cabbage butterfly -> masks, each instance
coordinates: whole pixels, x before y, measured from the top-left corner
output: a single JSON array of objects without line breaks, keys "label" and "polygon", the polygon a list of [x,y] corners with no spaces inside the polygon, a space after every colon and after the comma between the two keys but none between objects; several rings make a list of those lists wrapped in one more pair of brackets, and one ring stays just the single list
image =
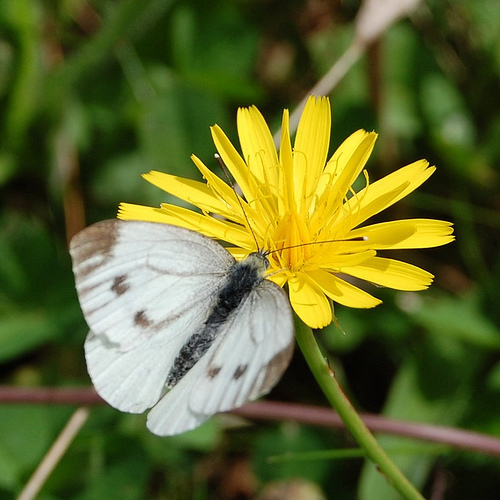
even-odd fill
[{"label": "cabbage butterfly", "polygon": [[98,394],[112,406],[124,412],[141,413],[151,408],[147,420],[149,431],[161,436],[178,434],[196,427],[218,412],[228,411],[268,392],[277,382],[288,365],[293,351],[293,323],[291,309],[286,293],[277,285],[263,277],[269,264],[264,254],[257,252],[238,262],[220,245],[209,238],[185,228],[159,223],[135,221],[106,220],[84,229],[72,239],[70,247],[79,301],[90,330],[85,343],[85,355],[89,373]]}]

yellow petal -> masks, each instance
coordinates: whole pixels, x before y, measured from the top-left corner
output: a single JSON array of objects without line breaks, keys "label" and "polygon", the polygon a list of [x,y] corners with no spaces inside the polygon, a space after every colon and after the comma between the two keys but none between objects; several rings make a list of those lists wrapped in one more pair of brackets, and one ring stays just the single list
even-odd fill
[{"label": "yellow petal", "polygon": [[243,200],[238,201],[234,189],[207,168],[201,160],[192,154],[191,158],[206,180],[208,189],[210,189],[213,198],[220,200],[220,208],[214,212],[234,220],[244,220],[244,216],[243,212],[246,208]]},{"label": "yellow petal", "polygon": [[328,180],[332,191],[337,193],[341,200],[345,197],[354,182],[363,170],[373,150],[377,138],[377,134],[373,132],[370,133],[363,130],[358,130],[343,142],[326,165],[323,178]]},{"label": "yellow petal", "polygon": [[280,151],[280,166],[281,166],[279,183],[279,213],[282,214],[289,212],[295,212],[296,208],[294,188],[293,160],[289,127],[289,115],[288,110],[284,110],[282,121]]},{"label": "yellow petal", "polygon": [[325,97],[318,97],[310,96],[306,104],[299,123],[294,144],[294,152],[293,159],[295,195],[296,201],[302,200],[298,205],[299,212],[303,209],[307,211],[315,193],[317,184],[325,165],[329,144],[331,125],[331,113],[329,99]]},{"label": "yellow petal", "polygon": [[345,249],[346,253],[337,253],[325,251],[324,253],[317,253],[307,260],[308,266],[313,266],[317,268],[321,268],[326,269],[331,272],[341,272],[341,269],[347,266],[356,266],[372,258],[376,255],[376,251],[372,249],[364,250],[360,248],[358,250],[354,250],[356,243],[352,244],[353,251],[349,253],[347,244],[343,243],[341,247]]},{"label": "yellow petal", "polygon": [[[259,196],[255,199],[246,201],[237,195],[233,187],[227,184],[212,172],[193,154],[192,159],[205,178],[214,195],[214,198],[219,198],[224,205],[224,208],[220,208],[217,214],[222,215],[228,219],[239,223],[246,227],[249,233],[264,234],[273,218],[276,211],[272,198],[267,196]],[[248,176],[249,186],[253,177]],[[253,191],[259,191],[255,187]],[[203,210],[203,206],[197,205]]]},{"label": "yellow petal", "polygon": [[119,204],[117,217],[122,220],[135,220],[151,222],[155,222],[178,225],[163,211],[159,208],[150,207],[128,203],[122,202]]},{"label": "yellow petal", "polygon": [[254,105],[248,108],[239,108],[237,115],[237,127],[244,160],[247,164],[250,171],[259,183],[273,188],[272,193],[276,196],[278,185],[278,158],[272,135],[262,115]]},{"label": "yellow petal", "polygon": [[[334,153],[326,165],[325,172],[332,174],[331,181],[337,183],[339,178],[343,177],[344,171],[346,169],[352,173],[346,179],[352,179],[348,183],[349,187],[354,182],[363,169],[374,147],[378,134],[360,129],[353,133],[346,139],[341,144]],[[343,188],[343,194],[347,192],[347,188]]]},{"label": "yellow petal", "polygon": [[351,227],[355,227],[372,216],[379,213],[411,193],[430,177],[435,170],[435,167],[429,167],[427,161],[423,160],[419,160],[398,170],[371,184],[360,191],[347,202],[344,207],[345,217]]},{"label": "yellow petal", "polygon": [[212,213],[216,213],[228,217],[233,214],[227,210],[227,204],[222,202],[215,196],[213,191],[205,183],[156,171],[152,171],[142,175],[144,179],[166,192],[195,206],[205,211]]},{"label": "yellow petal", "polygon": [[378,285],[399,290],[414,291],[424,290],[433,282],[433,275],[422,269],[407,263],[391,259],[375,257],[356,266],[342,268],[343,273],[365,280]]},{"label": "yellow petal", "polygon": [[348,238],[365,237],[366,241],[360,244],[376,250],[389,249],[400,249],[427,248],[439,246],[449,243],[454,240],[452,223],[431,219],[408,219],[387,222],[368,226],[354,230],[349,233]]},{"label": "yellow petal", "polygon": [[332,307],[329,301],[319,287],[304,274],[298,274],[289,280],[289,287],[290,301],[293,308],[302,321],[312,328],[322,328],[327,325],[332,321]]},{"label": "yellow petal", "polygon": [[275,273],[266,278],[275,283],[280,287],[284,287],[288,281],[288,277],[283,273]]},{"label": "yellow petal", "polygon": [[252,183],[248,168],[245,162],[222,130],[218,125],[214,125],[211,129],[212,137],[217,150],[225,165],[236,182],[247,200],[255,198],[257,194],[254,187],[255,183]]},{"label": "yellow petal", "polygon": [[330,273],[322,270],[317,270],[308,273],[309,277],[315,282],[326,295],[336,302],[349,307],[358,308],[371,308],[378,305],[382,302],[366,292]]},{"label": "yellow petal", "polygon": [[227,242],[255,251],[255,242],[251,235],[241,225],[235,224],[225,220],[218,219],[201,214],[188,209],[168,204],[162,204],[160,209],[154,209],[126,203],[121,203],[119,207],[118,217],[123,220],[141,220],[164,223],[182,227],[196,231],[212,238]]},{"label": "yellow petal", "polygon": [[[326,166],[325,170],[320,179],[315,196],[316,204],[311,204],[310,211],[311,226],[322,228],[335,225],[336,217],[340,214],[339,209],[342,205],[352,184],[356,180],[363,169],[373,149],[377,137],[376,133],[369,133],[363,130],[358,130],[347,139],[337,150]],[[352,227],[353,222],[349,221],[344,227]]]}]

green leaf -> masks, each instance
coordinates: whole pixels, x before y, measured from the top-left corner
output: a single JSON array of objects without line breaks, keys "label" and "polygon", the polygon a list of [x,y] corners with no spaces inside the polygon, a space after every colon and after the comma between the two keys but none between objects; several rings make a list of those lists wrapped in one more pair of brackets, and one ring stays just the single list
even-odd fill
[{"label": "green leaf", "polygon": [[130,454],[114,461],[112,465],[108,468],[103,469],[101,474],[93,479],[83,494],[77,496],[76,499],[81,500],[109,499],[110,500],[139,500],[144,498],[144,493],[146,489],[146,481],[148,476],[149,466],[148,461],[143,459],[139,456]]},{"label": "green leaf", "polygon": [[290,478],[304,478],[320,484],[324,481],[331,467],[330,461],[312,461],[297,459],[298,460],[268,462],[268,457],[275,457],[283,454],[318,451],[324,449],[325,442],[318,433],[311,429],[292,423],[286,423],[275,429],[271,429],[261,432],[255,445],[253,459],[257,474],[260,480],[265,482]]},{"label": "green leaf", "polygon": [[20,487],[22,478],[29,477],[48,450],[54,439],[57,431],[64,425],[64,420],[69,413],[67,409],[25,405],[2,405],[0,409],[0,485],[7,488]]},{"label": "green leaf", "polygon": [[3,316],[0,320],[0,361],[6,361],[35,348],[44,342],[57,336],[59,332],[49,317],[43,311],[23,310],[19,310]]},{"label": "green leaf", "polygon": [[500,330],[482,313],[478,293],[473,292],[461,297],[443,297],[433,300],[426,300],[417,310],[412,313],[412,317],[416,323],[420,325],[433,335],[448,336],[464,341],[480,348],[498,350],[500,349]]},{"label": "green leaf", "polygon": [[[455,339],[448,337],[440,337],[434,334],[423,339],[414,357],[407,360],[394,379],[383,413],[386,416],[398,419],[431,424],[454,425],[460,420],[466,411],[474,387],[475,377],[481,365],[481,356],[476,352]],[[391,457],[399,468],[417,488],[422,488],[426,482],[428,474],[436,458],[425,453],[416,445],[414,454],[398,455]],[[381,498],[385,500],[399,500],[399,496],[395,491],[370,463],[365,463],[359,489],[361,500],[369,500]],[[396,436],[383,436],[376,438],[385,449],[394,449],[400,446],[410,446],[417,441]]]}]

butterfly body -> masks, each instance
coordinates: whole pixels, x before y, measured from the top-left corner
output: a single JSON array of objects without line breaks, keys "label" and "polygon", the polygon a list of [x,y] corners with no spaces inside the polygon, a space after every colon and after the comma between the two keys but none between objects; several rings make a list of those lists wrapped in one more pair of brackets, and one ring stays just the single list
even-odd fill
[{"label": "butterfly body", "polygon": [[200,331],[192,335],[182,348],[174,362],[167,379],[167,387],[172,388],[195,364],[205,353],[210,347],[216,338],[221,325],[225,323],[251,291],[259,285],[264,278],[264,274],[269,264],[264,254],[254,252],[246,259],[240,262],[236,262],[230,269],[229,275],[226,283],[220,291],[213,308]]},{"label": "butterfly body", "polygon": [[229,410],[266,393],[274,386],[289,362],[293,348],[293,327],[291,311],[286,295],[278,286],[263,277],[269,264],[263,254],[255,253],[239,263],[221,246],[209,238],[183,228],[157,223],[111,220],[96,224],[79,233],[72,241],[71,246],[77,290],[84,315],[91,330],[85,343],[87,366],[97,392],[113,406],[123,411],[140,413],[150,408],[148,426],[152,432],[162,435],[176,434],[195,427],[217,412]]}]

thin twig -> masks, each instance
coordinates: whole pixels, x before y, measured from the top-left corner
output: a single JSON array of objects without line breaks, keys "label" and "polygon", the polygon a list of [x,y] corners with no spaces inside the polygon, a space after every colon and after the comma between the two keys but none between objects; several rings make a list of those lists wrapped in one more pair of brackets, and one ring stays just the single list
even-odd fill
[{"label": "thin twig", "polygon": [[4,386],[0,386],[0,403],[23,403],[34,404],[38,403],[45,404],[76,405],[87,405],[104,404],[104,402],[98,395],[93,388],[88,387],[82,388],[55,388],[45,387],[25,388]]},{"label": "thin twig", "polygon": [[[500,439],[483,434],[449,427],[397,420],[373,414],[361,413],[361,417],[370,430],[377,433],[396,435],[445,444],[458,448],[500,457]],[[283,420],[296,421],[304,424],[339,429],[343,429],[344,425],[338,415],[329,408],[280,402],[264,401],[249,403],[231,412],[250,419],[278,421]],[[97,405],[105,403],[98,395],[93,388],[23,388],[0,386],[0,403],[54,404],[65,405]]]},{"label": "thin twig", "polygon": [[[289,128],[291,135],[295,132],[303,109],[309,95],[329,95],[349,70],[358,60],[370,45],[384,35],[388,28],[400,19],[405,17],[415,10],[421,0],[368,0],[364,0],[356,17],[354,35],[353,39],[350,45],[340,58],[333,65],[327,73],[309,90],[290,116]],[[277,147],[279,147],[281,131],[279,130],[274,136],[274,140]]]},{"label": "thin twig", "polygon": [[88,418],[90,410],[86,407],[79,407],[73,414],[41,462],[16,500],[31,500],[35,498],[58,463]]},{"label": "thin twig", "polygon": [[[393,419],[377,415],[365,413],[359,414],[367,427],[375,433],[394,435],[443,444],[462,449],[500,457],[500,439],[489,435],[445,426],[435,425]],[[328,408],[314,406],[293,404],[278,402],[262,401],[248,404],[231,412],[252,419],[277,421],[282,420],[296,421],[305,424],[324,427],[341,429],[345,427],[337,413]]]}]

